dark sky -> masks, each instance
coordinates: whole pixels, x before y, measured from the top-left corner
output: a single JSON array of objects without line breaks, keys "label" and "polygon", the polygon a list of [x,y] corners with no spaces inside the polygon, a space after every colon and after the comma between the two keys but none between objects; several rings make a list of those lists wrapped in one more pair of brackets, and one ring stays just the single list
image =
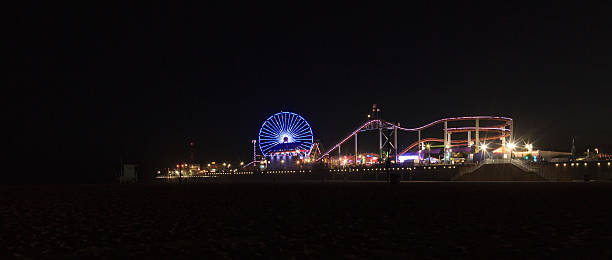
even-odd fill
[{"label": "dark sky", "polygon": [[408,5],[371,5],[315,3],[277,3],[273,4],[200,1],[192,4],[156,3],[137,4],[81,1],[72,3],[29,3],[16,12],[15,48],[18,53],[15,94],[7,96],[10,105],[7,111],[13,132],[8,138],[13,161],[27,163],[37,174],[66,165],[66,171],[88,180],[104,179],[121,158],[139,163],[145,171],[167,166],[186,155],[186,139],[198,141],[198,158],[207,161],[247,161],[251,155],[251,144],[264,120],[273,113],[283,110],[301,114],[311,123],[316,138],[328,147],[362,121],[374,102],[383,108],[383,118],[411,127],[449,116],[476,115],[497,115],[515,117],[517,135],[543,148],[569,150],[570,139],[575,136],[578,149],[595,146],[612,148],[610,115],[612,111],[609,89],[612,85],[612,6],[611,2],[565,4],[561,2],[520,4],[515,2],[487,4],[461,1],[422,1]]}]

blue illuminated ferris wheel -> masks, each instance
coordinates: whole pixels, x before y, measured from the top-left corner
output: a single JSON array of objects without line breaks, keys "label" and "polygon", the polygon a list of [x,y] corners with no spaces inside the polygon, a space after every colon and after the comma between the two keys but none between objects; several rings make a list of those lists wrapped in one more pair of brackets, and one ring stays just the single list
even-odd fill
[{"label": "blue illuminated ferris wheel", "polygon": [[259,133],[259,146],[261,151],[264,156],[281,155],[289,154],[290,155],[302,155],[307,156],[310,152],[313,142],[313,132],[308,122],[301,116],[295,113],[289,112],[279,112],[269,117],[263,124]]}]

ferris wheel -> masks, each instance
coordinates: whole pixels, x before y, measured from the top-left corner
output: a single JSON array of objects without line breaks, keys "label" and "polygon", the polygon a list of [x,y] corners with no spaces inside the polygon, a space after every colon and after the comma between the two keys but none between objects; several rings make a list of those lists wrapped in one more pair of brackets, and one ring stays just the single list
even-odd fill
[{"label": "ferris wheel", "polygon": [[280,112],[271,116],[265,121],[260,129],[258,138],[260,150],[264,156],[270,156],[275,154],[298,153],[307,156],[309,153],[313,144],[313,132],[308,122],[301,116],[295,113],[289,112]]}]

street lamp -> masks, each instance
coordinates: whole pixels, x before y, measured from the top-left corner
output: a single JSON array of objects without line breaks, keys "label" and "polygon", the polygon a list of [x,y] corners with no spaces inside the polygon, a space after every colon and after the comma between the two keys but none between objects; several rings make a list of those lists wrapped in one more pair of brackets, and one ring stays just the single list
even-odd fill
[{"label": "street lamp", "polygon": [[488,145],[484,143],[483,143],[481,147],[482,147],[483,156],[483,160],[486,159],[486,150],[488,147]]},{"label": "street lamp", "polygon": [[428,152],[428,159],[430,165],[431,163],[431,161],[430,148],[431,147],[429,143],[426,145]]},{"label": "street lamp", "polygon": [[508,149],[512,150],[517,146],[513,143],[508,143],[507,146]]},{"label": "street lamp", "polygon": [[510,158],[512,158],[512,152],[516,147],[515,143],[511,142],[506,145],[510,153]]}]

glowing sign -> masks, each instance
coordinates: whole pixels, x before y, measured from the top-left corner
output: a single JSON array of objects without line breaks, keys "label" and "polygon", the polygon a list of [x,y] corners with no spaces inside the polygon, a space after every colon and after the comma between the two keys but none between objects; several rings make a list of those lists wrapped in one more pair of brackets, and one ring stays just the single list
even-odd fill
[{"label": "glowing sign", "polygon": [[399,156],[398,159],[400,163],[402,163],[407,160],[417,160],[419,159],[418,155],[402,155],[404,156]]}]

